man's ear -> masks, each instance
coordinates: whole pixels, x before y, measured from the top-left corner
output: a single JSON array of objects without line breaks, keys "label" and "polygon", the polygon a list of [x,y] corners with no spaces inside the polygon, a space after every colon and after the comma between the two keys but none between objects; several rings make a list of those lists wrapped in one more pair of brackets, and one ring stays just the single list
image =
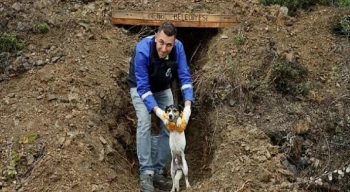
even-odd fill
[{"label": "man's ear", "polygon": [[158,36],[158,32],[155,33],[155,37],[154,41],[157,42]]}]

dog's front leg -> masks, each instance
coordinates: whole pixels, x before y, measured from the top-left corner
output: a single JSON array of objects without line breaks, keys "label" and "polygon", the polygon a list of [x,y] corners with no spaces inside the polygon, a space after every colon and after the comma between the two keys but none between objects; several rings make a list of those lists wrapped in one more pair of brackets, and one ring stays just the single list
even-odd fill
[{"label": "dog's front leg", "polygon": [[181,127],[182,122],[182,118],[180,117],[178,117],[176,122],[176,126],[179,127]]},{"label": "dog's front leg", "polygon": [[187,161],[186,161],[184,152],[183,151],[182,156],[183,168],[183,172],[185,177],[186,189],[190,188],[191,187],[188,180],[188,168]]}]

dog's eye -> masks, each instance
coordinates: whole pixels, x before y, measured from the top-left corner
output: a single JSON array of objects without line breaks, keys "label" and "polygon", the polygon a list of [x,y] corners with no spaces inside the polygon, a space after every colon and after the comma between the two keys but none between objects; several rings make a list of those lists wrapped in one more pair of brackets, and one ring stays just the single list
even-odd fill
[{"label": "dog's eye", "polygon": [[172,111],[176,112],[179,110],[175,109]]}]

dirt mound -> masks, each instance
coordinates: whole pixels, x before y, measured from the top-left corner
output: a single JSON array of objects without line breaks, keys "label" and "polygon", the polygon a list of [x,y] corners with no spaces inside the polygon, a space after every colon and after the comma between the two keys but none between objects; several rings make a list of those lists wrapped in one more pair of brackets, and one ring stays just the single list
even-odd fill
[{"label": "dirt mound", "polygon": [[[8,191],[138,191],[138,168],[135,145],[136,119],[125,81],[129,58],[138,39],[145,35],[153,32],[154,28],[129,29],[112,25],[110,21],[111,11],[115,9],[221,13],[238,15],[240,23],[223,29],[179,29],[179,37],[184,43],[195,82],[196,100],[191,122],[186,131],[188,139],[186,155],[190,170],[191,191],[276,191],[327,190],[342,191],[350,187],[349,178],[349,114],[349,40],[333,35],[332,26],[341,15],[348,14],[348,10],[316,6],[311,10],[298,12],[295,17],[283,15],[279,6],[263,6],[257,1],[190,1],[84,1],[42,0],[34,2],[6,0],[0,3],[1,32],[14,32],[26,45],[22,51],[14,53],[0,53],[0,105],[1,126],[0,133],[0,190]],[[303,78],[288,78],[288,86],[276,80],[276,73],[288,68],[290,62],[305,67],[307,72]],[[37,26],[44,23],[49,27],[48,33],[38,33]],[[283,93],[276,89],[276,84],[286,86]],[[291,94],[298,91],[308,94]],[[294,72],[300,68],[293,68]]]}]

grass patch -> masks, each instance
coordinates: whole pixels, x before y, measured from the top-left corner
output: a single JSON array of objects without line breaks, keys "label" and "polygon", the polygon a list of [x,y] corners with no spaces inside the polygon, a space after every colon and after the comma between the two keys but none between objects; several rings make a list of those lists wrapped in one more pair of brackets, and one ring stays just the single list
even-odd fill
[{"label": "grass patch", "polygon": [[244,36],[242,35],[244,34],[238,34],[238,35],[234,37],[234,42],[236,45],[240,45],[244,44],[245,40]]},{"label": "grass patch", "polygon": [[48,32],[49,30],[50,29],[48,24],[46,23],[42,23],[37,25],[36,25],[34,29],[35,34],[36,33],[43,34]]},{"label": "grass patch", "polygon": [[24,48],[25,46],[23,42],[17,38],[17,36],[13,33],[9,33],[3,32],[5,33],[0,34],[0,52],[16,52]]}]

